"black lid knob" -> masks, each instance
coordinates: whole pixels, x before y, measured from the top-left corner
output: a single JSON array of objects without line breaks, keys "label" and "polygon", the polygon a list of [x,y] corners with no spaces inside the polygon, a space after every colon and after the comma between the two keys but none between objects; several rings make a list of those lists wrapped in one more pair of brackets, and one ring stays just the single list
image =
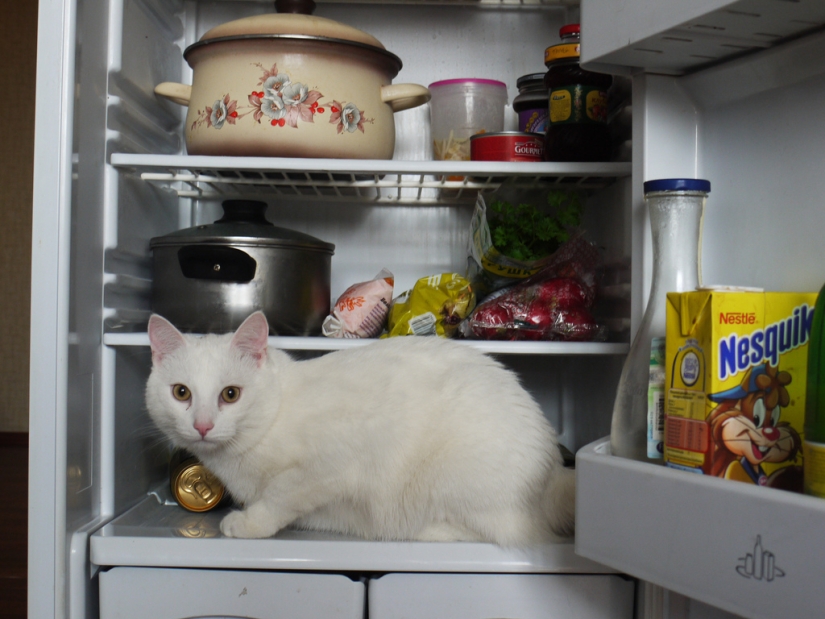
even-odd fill
[{"label": "black lid knob", "polygon": [[227,200],[222,203],[224,213],[223,217],[214,223],[249,223],[259,225],[274,225],[266,219],[265,212],[268,207],[267,203],[261,201],[237,199],[238,200]]},{"label": "black lid knob", "polygon": [[312,0],[276,0],[274,4],[277,12],[282,13],[287,13],[312,14],[317,4]]}]

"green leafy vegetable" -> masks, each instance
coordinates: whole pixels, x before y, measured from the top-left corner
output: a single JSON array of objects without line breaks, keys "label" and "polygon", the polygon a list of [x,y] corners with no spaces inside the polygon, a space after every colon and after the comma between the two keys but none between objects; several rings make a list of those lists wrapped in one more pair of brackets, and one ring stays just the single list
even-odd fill
[{"label": "green leafy vegetable", "polygon": [[520,204],[515,206],[506,201],[498,200],[492,202],[489,207],[488,223],[493,244],[499,252],[509,257],[523,261],[532,261],[554,253],[570,236],[570,230],[579,226],[583,207],[579,193],[556,190],[549,193],[547,199],[550,213],[544,213],[531,204]]}]

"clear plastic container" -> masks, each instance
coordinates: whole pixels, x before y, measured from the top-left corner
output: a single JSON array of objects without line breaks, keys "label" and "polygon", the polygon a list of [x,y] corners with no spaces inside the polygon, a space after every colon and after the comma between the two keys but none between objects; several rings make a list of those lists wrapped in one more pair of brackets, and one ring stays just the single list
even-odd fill
[{"label": "clear plastic container", "polygon": [[440,80],[429,85],[431,96],[431,128],[434,158],[438,160],[471,160],[470,139],[473,135],[488,132],[494,133],[503,131],[505,107],[508,101],[506,85],[500,81],[485,79],[468,79]]},{"label": "clear plastic container", "polygon": [[663,411],[661,396],[661,375],[650,366],[660,364],[666,330],[666,293],[691,291],[700,286],[700,257],[701,235],[704,207],[710,188],[710,181],[697,179],[664,179],[644,182],[645,200],[649,209],[652,236],[653,270],[650,294],[645,312],[624,364],[619,383],[612,416],[610,441],[612,454],[641,461],[663,464],[662,440]]}]

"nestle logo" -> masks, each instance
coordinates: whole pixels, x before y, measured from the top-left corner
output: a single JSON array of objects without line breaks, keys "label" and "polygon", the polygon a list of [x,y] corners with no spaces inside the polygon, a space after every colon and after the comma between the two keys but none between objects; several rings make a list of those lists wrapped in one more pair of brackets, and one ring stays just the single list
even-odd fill
[{"label": "nestle logo", "polygon": [[724,313],[720,313],[720,324],[726,324],[749,325],[756,324],[756,314],[752,312],[748,313],[742,312],[728,312]]}]

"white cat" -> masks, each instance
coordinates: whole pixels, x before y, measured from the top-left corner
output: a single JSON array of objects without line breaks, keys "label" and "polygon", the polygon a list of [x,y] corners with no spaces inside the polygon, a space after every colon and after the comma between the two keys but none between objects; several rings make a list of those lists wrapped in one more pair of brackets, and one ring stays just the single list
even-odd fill
[{"label": "white cat", "polygon": [[148,327],[154,365],[146,387],[146,402],[153,421],[176,445],[199,457],[244,508],[230,513],[220,523],[222,533],[231,537],[256,538],[272,536],[286,526],[338,532],[375,540],[482,541],[517,547],[572,535],[574,507],[574,472],[563,467],[555,433],[534,400],[501,364],[471,347],[437,337],[397,337],[299,362],[267,345],[268,325],[262,312],[249,316],[234,334],[183,335],[165,319],[153,314]]}]

